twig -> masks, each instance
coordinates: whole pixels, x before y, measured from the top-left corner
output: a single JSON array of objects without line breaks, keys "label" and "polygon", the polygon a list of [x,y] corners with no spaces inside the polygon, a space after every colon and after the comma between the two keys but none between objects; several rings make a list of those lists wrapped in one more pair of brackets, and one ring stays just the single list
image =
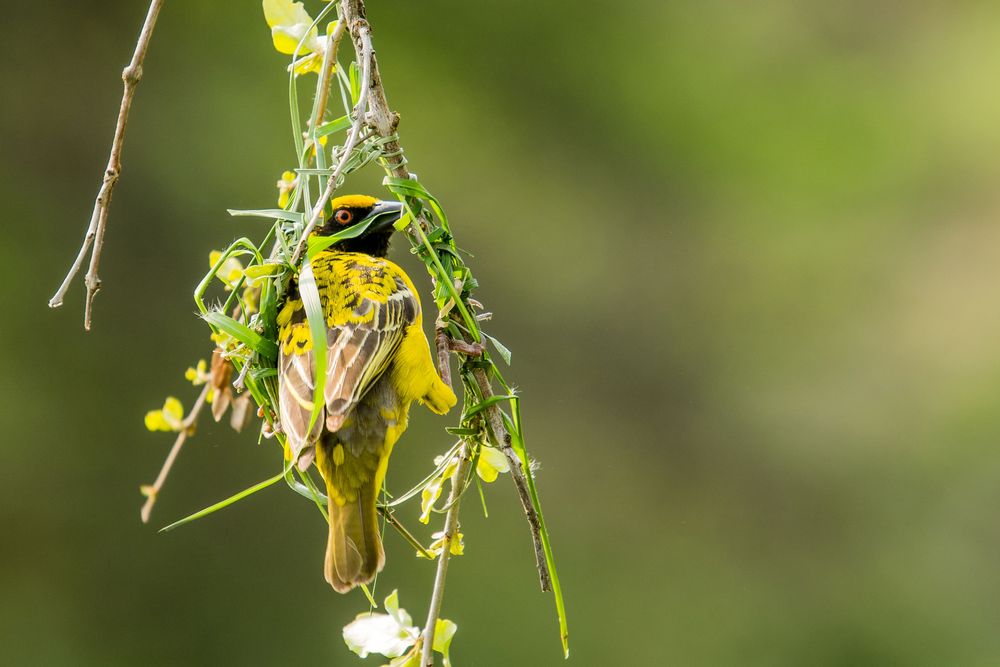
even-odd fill
[{"label": "twig", "polygon": [[292,256],[292,265],[296,264],[306,246],[308,238],[314,229],[333,193],[337,187],[337,183],[359,138],[361,129],[364,124],[368,107],[368,94],[373,58],[371,39],[366,25],[363,29],[363,34],[357,38],[362,41],[358,50],[360,54],[360,65],[362,72],[360,92],[358,102],[354,110],[354,120],[347,140],[341,152],[340,159],[336,168],[329,178],[326,187],[314,207],[312,213]]},{"label": "twig", "polygon": [[151,486],[143,488],[147,498],[140,512],[142,522],[147,524],[159,492],[164,484],[170,471],[186,440],[194,431],[194,426],[206,402],[210,384],[206,383],[194,405],[181,424],[181,428],[173,445],[165,460],[155,481]]},{"label": "twig", "polygon": [[[494,444],[508,459],[511,477],[514,483],[530,528],[541,589],[547,592],[553,588],[541,536],[541,522],[532,502],[526,474],[531,474],[529,461],[523,463],[511,445],[511,436],[506,430],[500,410],[496,405],[491,405],[485,412],[494,440]],[[484,400],[491,398],[494,394],[489,378],[483,369],[478,368],[472,371]]]},{"label": "twig", "polygon": [[[341,0],[341,17],[346,22],[354,40],[356,52],[362,53],[362,66],[369,77],[370,83],[368,123],[383,137],[390,137],[395,133],[400,117],[390,109],[381,81],[377,59],[371,51],[370,29],[366,19],[363,0]],[[552,590],[551,578],[545,557],[541,535],[541,523],[532,503],[526,477],[520,460],[510,443],[510,437],[504,426],[500,408],[496,405],[490,405],[485,412],[495,438],[495,444],[507,457],[511,464],[511,476],[527,518],[534,548],[540,584],[543,591]],[[406,167],[402,149],[396,138],[384,143],[384,154],[397,157],[393,164],[387,164],[387,168],[395,178],[410,179],[410,173]],[[475,378],[485,401],[495,395],[484,369],[475,369]],[[475,343],[470,338],[467,343]],[[362,95],[366,92],[363,86]]]},{"label": "twig", "polygon": [[386,520],[391,525],[400,533],[403,538],[413,546],[420,555],[428,559],[433,560],[434,556],[424,548],[417,538],[397,519],[389,508],[378,505],[378,511]]},{"label": "twig", "polygon": [[457,538],[460,497],[471,460],[469,456],[468,446],[463,444],[458,453],[459,462],[450,481],[450,490],[441,551],[438,557],[438,564],[426,623],[422,637],[423,641],[420,666],[425,667],[434,667],[433,645],[437,621],[442,607],[445,583],[452,541]]},{"label": "twig", "polygon": [[482,357],[486,347],[480,343],[472,343],[462,340],[448,338],[447,343],[448,347],[451,351],[459,353],[468,357]]},{"label": "twig", "polygon": [[327,107],[333,72],[337,65],[337,53],[341,39],[345,31],[346,24],[345,20],[339,20],[329,38],[327,50],[324,56],[323,68],[320,74],[318,88],[315,102],[316,106],[311,124],[311,129],[314,133],[323,120]]},{"label": "twig", "polygon": [[92,249],[88,271],[84,280],[87,290],[85,306],[84,327],[89,331],[91,327],[93,299],[102,285],[98,273],[109,208],[113,191],[121,172],[121,156],[126,126],[135,91],[143,73],[142,67],[157,18],[164,0],[151,0],[131,61],[122,74],[124,89],[109,158],[95,203],[91,219],[77,257],[59,288],[49,302],[49,307],[56,308],[62,305],[66,292],[80,270],[88,252]]},{"label": "twig", "polygon": [[450,360],[449,336],[444,328],[436,328],[435,335],[435,344],[437,355],[437,363],[439,375],[444,383],[450,388],[452,387]]}]

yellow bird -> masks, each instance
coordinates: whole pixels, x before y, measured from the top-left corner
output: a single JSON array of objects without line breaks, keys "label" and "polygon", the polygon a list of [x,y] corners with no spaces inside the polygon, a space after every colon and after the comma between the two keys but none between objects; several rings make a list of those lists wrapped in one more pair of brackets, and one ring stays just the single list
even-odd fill
[{"label": "yellow bird", "polygon": [[287,437],[291,455],[303,469],[314,460],[325,482],[329,501],[329,535],[325,560],[325,579],[341,594],[372,580],[385,561],[375,506],[393,447],[407,427],[410,404],[415,400],[442,415],[457,403],[455,394],[438,376],[422,326],[420,302],[411,280],[401,268],[386,258],[394,223],[400,218],[401,204],[359,195],[334,198],[331,217],[313,233],[325,237],[355,225],[369,225],[358,237],[341,241],[312,258],[311,263],[326,322],[327,365],[324,406],[311,432],[309,428],[315,386],[312,336],[298,287],[299,277],[293,279],[277,320],[279,328],[279,407],[281,427]]}]

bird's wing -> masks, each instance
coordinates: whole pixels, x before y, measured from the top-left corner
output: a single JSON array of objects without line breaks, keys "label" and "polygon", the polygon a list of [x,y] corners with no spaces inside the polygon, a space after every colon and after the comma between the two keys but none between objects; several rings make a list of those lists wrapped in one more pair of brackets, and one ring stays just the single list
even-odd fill
[{"label": "bird's wing", "polygon": [[279,378],[279,406],[282,428],[287,435],[295,458],[318,437],[324,423],[330,432],[340,429],[351,410],[386,369],[408,326],[415,321],[419,312],[419,302],[401,270],[391,263],[362,255],[348,255],[330,258],[318,257],[312,262],[327,321],[327,371],[324,391],[325,421],[319,418],[311,433],[307,433],[312,410],[315,385],[311,334],[300,299],[288,299],[277,319],[280,329]]},{"label": "bird's wing", "polygon": [[280,345],[278,365],[279,376],[279,413],[282,430],[286,435],[293,460],[297,460],[305,448],[319,437],[323,423],[322,418],[317,419],[312,432],[308,432],[309,422],[313,411],[314,381],[314,361],[311,336],[308,325],[305,321],[301,301],[286,303],[286,309],[294,309],[293,316],[301,316],[301,320],[282,327],[280,335]]},{"label": "bird's wing", "polygon": [[409,325],[414,322],[419,312],[419,302],[399,268],[382,261],[373,272],[367,265],[347,266],[347,272],[356,276],[351,295],[339,304],[333,302],[328,317],[328,337],[327,374],[325,386],[326,426],[329,431],[338,431],[348,414],[388,366]]}]

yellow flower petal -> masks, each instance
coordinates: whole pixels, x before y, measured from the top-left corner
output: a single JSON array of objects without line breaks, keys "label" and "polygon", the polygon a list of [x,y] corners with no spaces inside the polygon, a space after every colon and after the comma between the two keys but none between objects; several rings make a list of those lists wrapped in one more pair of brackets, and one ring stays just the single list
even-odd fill
[{"label": "yellow flower petal", "polygon": [[293,67],[296,75],[299,76],[311,73],[318,73],[322,71],[323,53],[323,47],[321,42],[311,42],[312,48],[305,52],[310,53],[306,57],[296,60]]},{"label": "yellow flower petal", "polygon": [[279,191],[278,206],[283,209],[287,207],[297,182],[297,178],[295,173],[291,171],[285,171],[275,185]]},{"label": "yellow flower petal", "polygon": [[[243,266],[239,259],[231,256],[224,261],[216,273],[216,277],[229,286],[238,281],[243,274]],[[221,251],[211,251],[209,258],[209,266],[214,267],[222,256]]]},{"label": "yellow flower petal", "polygon": [[293,2],[290,0],[263,0],[262,5],[265,19],[269,27],[273,27],[281,25],[291,25],[299,23],[311,24],[313,20],[309,13],[305,10],[302,2]]},{"label": "yellow flower petal", "polygon": [[163,410],[164,418],[168,418],[172,417],[179,421],[183,418],[184,413],[182,403],[176,398],[171,396],[166,399]]},{"label": "yellow flower petal", "polygon": [[[422,512],[419,521],[425,524],[429,522],[430,514],[435,503],[441,495],[442,487],[445,481],[453,476],[457,468],[457,460],[453,457],[445,467],[440,476],[430,481],[424,488],[422,492],[421,503],[421,508]],[[440,465],[444,457],[435,457],[435,465]]]},{"label": "yellow flower petal", "polygon": [[422,512],[418,520],[424,524],[429,523],[430,513],[435,503],[440,496],[442,487],[444,480],[442,476],[429,482],[422,492],[421,507]]},{"label": "yellow flower petal", "polygon": [[509,471],[509,462],[502,452],[493,447],[487,446],[483,446],[480,450],[479,459],[477,463],[477,473],[484,482],[490,483],[496,480],[500,473],[504,473]]},{"label": "yellow flower petal", "polygon": [[320,48],[315,27],[310,32],[308,23],[282,26],[275,26],[271,28],[273,45],[278,52],[288,55],[294,55],[297,49],[298,55],[310,55]]},{"label": "yellow flower petal", "polygon": [[164,418],[162,410],[154,410],[146,413],[145,420],[144,418],[145,427],[150,431],[171,431],[172,429],[169,423]]}]

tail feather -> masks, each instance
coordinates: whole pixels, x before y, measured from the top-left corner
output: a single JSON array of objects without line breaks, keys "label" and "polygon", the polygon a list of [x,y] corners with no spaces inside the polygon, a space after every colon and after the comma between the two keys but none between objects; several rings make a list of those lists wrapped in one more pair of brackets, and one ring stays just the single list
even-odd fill
[{"label": "tail feather", "polygon": [[376,492],[373,481],[369,480],[358,489],[357,500],[342,505],[336,504],[334,491],[328,488],[329,502],[329,535],[325,563],[325,578],[337,592],[346,593],[358,585],[370,583],[383,566],[385,559],[378,526],[376,507]]}]

